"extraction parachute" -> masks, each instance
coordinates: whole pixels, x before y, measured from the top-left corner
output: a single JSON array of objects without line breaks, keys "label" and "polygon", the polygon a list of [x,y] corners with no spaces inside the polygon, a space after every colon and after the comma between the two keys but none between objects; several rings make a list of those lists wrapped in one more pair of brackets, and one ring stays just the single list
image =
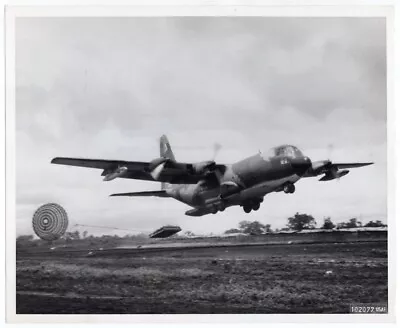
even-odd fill
[{"label": "extraction parachute", "polygon": [[49,203],[39,207],[35,212],[33,216],[32,223],[33,229],[36,235],[40,238],[47,241],[53,241],[58,239],[65,234],[68,226],[68,217],[67,213],[63,207],[58,204],[53,203]]}]

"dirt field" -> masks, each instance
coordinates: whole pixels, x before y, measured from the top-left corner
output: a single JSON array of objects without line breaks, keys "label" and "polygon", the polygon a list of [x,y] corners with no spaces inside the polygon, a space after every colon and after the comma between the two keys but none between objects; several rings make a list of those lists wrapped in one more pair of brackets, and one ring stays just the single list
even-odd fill
[{"label": "dirt field", "polygon": [[156,313],[160,314],[173,313],[348,313],[349,303],[387,303],[387,242],[371,242],[366,243],[287,245],[277,245],[242,247],[229,247],[165,251],[161,252],[125,254],[119,253],[93,257],[26,257],[19,257],[17,261],[17,314],[41,313],[68,314]]}]

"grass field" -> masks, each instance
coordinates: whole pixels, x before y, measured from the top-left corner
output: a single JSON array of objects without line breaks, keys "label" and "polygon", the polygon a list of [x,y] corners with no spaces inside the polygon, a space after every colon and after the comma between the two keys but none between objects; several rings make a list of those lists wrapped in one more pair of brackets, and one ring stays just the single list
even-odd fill
[{"label": "grass field", "polygon": [[387,244],[383,242],[369,243],[306,245],[283,245],[187,250],[177,250],[155,254],[139,254],[135,256],[62,258],[21,258],[17,260],[17,313],[101,314],[122,313],[335,313],[348,313],[349,303],[387,303]]}]

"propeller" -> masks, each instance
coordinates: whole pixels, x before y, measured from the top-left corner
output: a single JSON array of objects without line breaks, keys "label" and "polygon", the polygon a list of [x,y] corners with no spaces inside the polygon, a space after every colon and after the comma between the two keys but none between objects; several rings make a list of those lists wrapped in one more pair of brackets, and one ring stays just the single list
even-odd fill
[{"label": "propeller", "polygon": [[[329,143],[327,147],[328,151],[328,159],[331,163],[332,161],[330,159],[332,156],[332,152],[333,154],[334,148],[335,148],[333,143]],[[336,176],[336,182],[340,182],[341,176],[336,174],[338,172],[334,172],[334,173]]]},{"label": "propeller", "polygon": [[[150,172],[150,173],[154,180],[158,180],[165,167],[166,163],[166,161],[160,162],[161,158],[160,159],[156,159],[153,167]],[[215,166],[215,159],[222,147],[220,143],[214,143],[212,160],[211,161],[213,165],[214,168]],[[193,166],[205,164],[207,164],[209,161],[206,162],[196,163]]]},{"label": "propeller", "polygon": [[155,167],[150,173],[154,180],[158,180],[158,179],[164,168],[165,164],[165,162],[162,162],[162,163]]},{"label": "propeller", "polygon": [[329,143],[327,147],[327,151],[328,155],[327,158],[331,163],[331,160],[330,160],[332,156],[333,150],[334,152],[334,147],[333,143]]},{"label": "propeller", "polygon": [[214,143],[214,151],[212,159],[214,161],[216,158],[218,154],[222,147],[222,145],[218,143]]},{"label": "propeller", "polygon": [[[330,163],[332,163],[331,158],[332,158],[332,154],[334,150],[334,145],[333,143],[329,143],[327,146],[327,156],[328,154],[327,158]],[[340,176],[338,176],[334,179],[338,182],[340,181]],[[336,172],[332,172],[333,175],[336,175]]]},{"label": "propeller", "polygon": [[341,176],[339,175],[337,175],[336,180],[337,183],[339,183],[341,178]]},{"label": "propeller", "polygon": [[327,159],[322,161],[316,162],[316,167],[318,170],[320,162],[323,167],[326,167],[327,170],[324,173],[326,174],[319,180],[322,181],[326,181],[335,179],[338,183],[340,179],[340,175],[336,174],[338,173],[338,169],[336,167],[332,166],[332,161],[331,161],[333,149],[335,148],[333,143],[329,143],[325,148],[327,153]]}]

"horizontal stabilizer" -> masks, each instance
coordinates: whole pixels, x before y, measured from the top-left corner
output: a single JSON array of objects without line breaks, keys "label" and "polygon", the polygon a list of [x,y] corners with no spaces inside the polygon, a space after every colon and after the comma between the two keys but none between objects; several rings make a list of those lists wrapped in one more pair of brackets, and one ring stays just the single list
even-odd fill
[{"label": "horizontal stabilizer", "polygon": [[170,197],[165,190],[159,190],[157,191],[147,191],[137,192],[119,193],[109,195],[111,196],[125,196],[134,197],[141,196],[145,196],[150,197],[148,196],[161,197]]}]

